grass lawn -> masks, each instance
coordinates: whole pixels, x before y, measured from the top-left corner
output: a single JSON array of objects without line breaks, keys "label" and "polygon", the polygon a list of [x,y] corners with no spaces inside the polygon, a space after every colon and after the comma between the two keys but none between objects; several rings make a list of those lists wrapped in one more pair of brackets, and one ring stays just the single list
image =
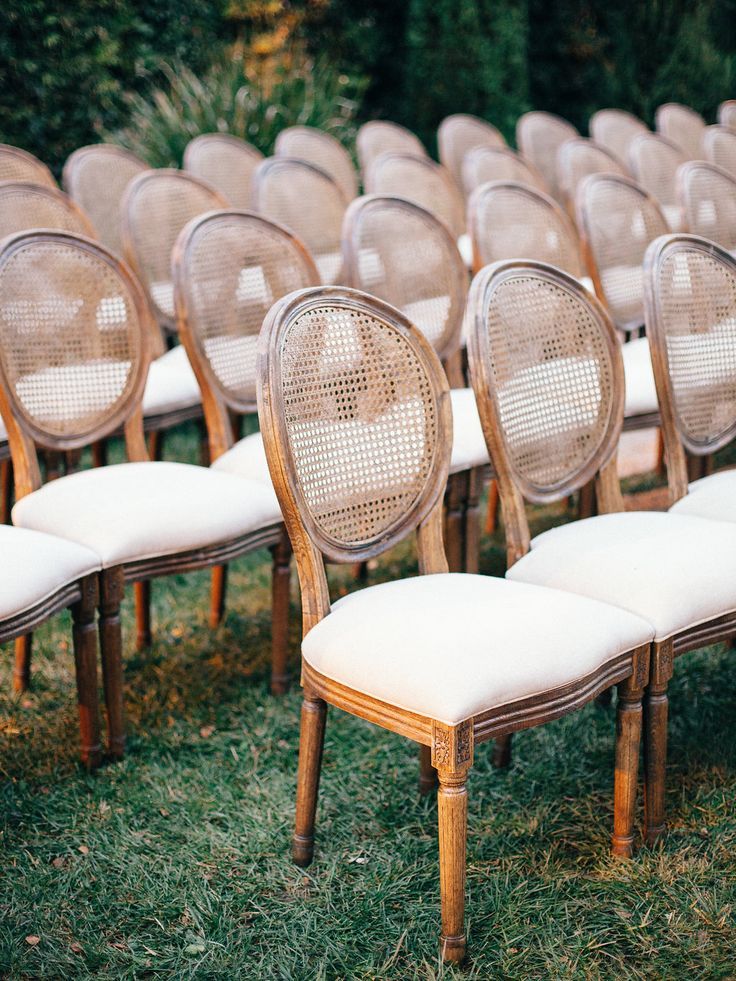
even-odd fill
[{"label": "grass lawn", "polygon": [[[5,650],[0,677],[0,976],[10,978],[210,978],[299,979],[367,978],[736,978],[736,652],[719,645],[678,659],[672,687],[667,803],[671,829],[662,844],[626,863],[609,858],[614,710],[593,707],[515,738],[513,766],[505,773],[492,770],[489,745],[479,747],[469,785],[468,897],[469,963],[462,971],[442,968],[436,955],[439,926],[436,801],[416,795],[417,752],[410,742],[335,711],[328,718],[315,862],[306,872],[289,861],[298,739],[299,691],[277,699],[268,694],[270,560],[265,552],[233,564],[226,622],[214,633],[207,626],[209,576],[204,572],[154,583],[155,646],[144,654],[135,653],[132,596],[124,608],[129,752],[126,760],[89,777],[77,767],[77,730],[69,618],[59,617],[36,634],[32,691],[18,698],[11,694],[11,649]],[[415,567],[411,544],[385,556],[368,581],[411,573]],[[482,572],[502,573],[502,539],[484,540]],[[169,458],[195,458],[195,433],[189,429],[170,441]],[[292,648],[296,667],[299,626],[297,584],[293,584]],[[564,508],[535,510],[535,530],[561,518]],[[330,570],[334,592],[353,587],[349,569]]]}]

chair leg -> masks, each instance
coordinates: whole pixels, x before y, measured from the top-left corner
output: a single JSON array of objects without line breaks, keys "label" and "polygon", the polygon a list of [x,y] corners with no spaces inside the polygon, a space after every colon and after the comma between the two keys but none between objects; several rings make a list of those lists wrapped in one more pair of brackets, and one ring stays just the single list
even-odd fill
[{"label": "chair leg", "polygon": [[134,583],[134,594],[136,615],[137,637],[137,650],[141,651],[151,646],[152,641],[151,618],[151,586],[150,579]]},{"label": "chair leg", "polygon": [[13,493],[13,477],[12,460],[6,459],[0,463],[0,521],[4,524],[9,524],[11,520],[11,516]]},{"label": "chair leg", "polygon": [[83,765],[91,772],[100,765],[102,752],[100,734],[97,663],[97,645],[95,623],[95,612],[98,600],[98,576],[93,574],[82,581],[82,595],[80,601],[72,606],[74,651],[80,727],[81,757]]},{"label": "chair leg", "polygon": [[420,795],[424,796],[437,787],[438,779],[437,772],[432,764],[431,757],[431,747],[420,744],[419,751],[419,767],[420,771],[419,780],[419,791]]},{"label": "chair leg", "polygon": [[315,695],[305,689],[301,713],[301,724],[297,787],[295,830],[292,849],[293,859],[298,866],[307,867],[313,859],[315,817],[318,794],[326,717],[326,703]]},{"label": "chair leg", "polygon": [[466,491],[466,473],[451,474],[448,480],[445,495],[445,537],[448,566],[450,572],[462,572],[464,567],[464,515]]},{"label": "chair leg", "polygon": [[612,839],[612,853],[617,856],[630,858],[633,852],[635,815],[637,795],[639,755],[641,742],[643,686],[635,669],[632,676],[619,684],[617,706],[614,787],[614,827]]},{"label": "chair leg", "polygon": [[500,500],[497,480],[493,479],[489,483],[485,530],[486,534],[491,535],[495,532],[498,521],[499,502]]},{"label": "chair leg", "polygon": [[211,573],[211,591],[209,624],[211,629],[216,629],[221,623],[225,614],[228,576],[228,565],[220,565],[212,568]]},{"label": "chair leg", "polygon": [[272,547],[272,657],[271,688],[272,694],[284,694],[289,687],[288,660],[291,556],[292,552],[288,536],[284,533],[278,544]]},{"label": "chair leg", "polygon": [[591,517],[597,515],[597,507],[595,485],[595,481],[591,480],[580,488],[579,494],[578,517],[582,519]]},{"label": "chair leg", "polygon": [[28,690],[30,685],[31,669],[32,639],[33,637],[32,632],[24,635],[17,637],[14,643],[15,653],[15,660],[13,678],[13,690],[17,693],[21,693]]},{"label": "chair leg", "polygon": [[100,578],[99,621],[100,642],[104,691],[107,714],[108,752],[113,759],[122,759],[125,748],[125,731],[123,697],[123,688],[122,639],[120,609],[124,591],[124,578],[122,566],[102,571]]},{"label": "chair leg", "polygon": [[164,439],[163,431],[159,430],[153,430],[148,433],[148,454],[151,461],[159,461],[162,459]]},{"label": "chair leg", "polygon": [[509,733],[503,736],[497,737],[494,742],[492,757],[492,765],[499,770],[509,766],[512,758],[512,734]]},{"label": "chair leg", "polygon": [[479,467],[468,472],[467,485],[467,492],[463,517],[464,531],[463,537],[464,543],[463,570],[467,573],[474,574],[478,573],[481,531],[480,496],[482,485],[482,471]]},{"label": "chair leg", "polygon": [[668,698],[667,689],[672,673],[673,654],[671,640],[660,644],[655,644],[653,648],[650,682],[645,692],[644,705],[644,757],[645,779],[645,838],[648,845],[653,845],[665,828],[665,792],[667,745]]}]

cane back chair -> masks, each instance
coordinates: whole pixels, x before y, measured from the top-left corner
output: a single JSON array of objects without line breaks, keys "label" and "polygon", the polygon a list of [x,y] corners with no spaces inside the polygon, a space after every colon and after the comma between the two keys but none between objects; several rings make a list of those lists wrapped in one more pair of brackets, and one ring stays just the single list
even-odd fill
[{"label": "cane back chair", "polygon": [[620,160],[610,150],[588,138],[576,137],[561,144],[558,150],[557,161],[557,183],[569,212],[574,216],[575,197],[578,185],[586,176],[596,173],[611,173],[626,175],[626,169]]},{"label": "cane back chair", "polygon": [[[259,364],[259,411],[268,461],[297,559],[303,607],[302,683],[304,687],[293,856],[298,865],[307,866],[313,857],[315,817],[327,704],[347,711],[420,743],[426,789],[433,784],[430,763],[439,776],[438,809],[442,921],[441,950],[444,960],[461,961],[465,952],[464,910],[467,801],[466,782],[476,742],[566,714],[612,682],[623,682],[617,741],[614,852],[628,854],[631,848],[642,687],[646,680],[649,624],[609,607],[568,606],[580,598],[541,589],[513,594],[502,579],[449,573],[442,545],[442,498],[450,460],[450,404],[446,378],[428,340],[398,311],[375,298],[344,288],[320,288],[291,294],[272,309],[261,333]],[[380,554],[416,529],[420,575],[356,591],[331,607],[324,561],[355,562]]]},{"label": "cane back chair", "polygon": [[677,196],[676,174],[679,167],[687,161],[687,157],[675,143],[655,133],[646,133],[635,137],[630,146],[628,160],[630,172],[636,182],[658,201],[669,227],[673,231],[682,231],[684,222]]},{"label": "cane back chair", "polygon": [[306,246],[313,258],[323,283],[342,282],[344,277],[340,244],[342,222],[348,202],[336,182],[325,171],[306,161],[284,157],[272,157],[264,161],[256,171],[253,188],[253,208],[265,217],[289,228]]},{"label": "cane back chair", "polygon": [[230,206],[237,208],[249,208],[252,197],[252,185],[254,172],[264,158],[262,153],[255,147],[233,135],[220,133],[198,135],[188,143],[184,153],[183,164],[184,170],[201,179],[218,191]]},{"label": "cane back chair", "polygon": [[667,103],[657,108],[655,115],[655,123],[657,131],[680,147],[689,159],[703,159],[702,140],[706,125],[702,116],[690,107],[676,103]]},{"label": "cane back chair", "polygon": [[625,161],[632,141],[639,135],[650,132],[642,120],[632,114],[622,110],[614,109],[603,109],[594,113],[589,120],[589,129],[592,139],[599,145],[604,147],[620,161]]},{"label": "cane back chair", "polygon": [[736,178],[726,170],[702,161],[690,161],[683,165],[677,172],[677,191],[687,227],[691,233],[713,241],[730,252],[736,251]]},{"label": "cane back chair", "polygon": [[455,114],[445,118],[438,127],[437,138],[440,161],[451,175],[459,189],[463,190],[462,173],[463,162],[467,153],[478,146],[505,147],[506,141],[498,129],[490,123],[478,117],[466,114]]},{"label": "cane back chair", "polygon": [[[650,678],[645,699],[645,838],[652,843],[664,828],[663,766],[665,750],[667,703],[666,689],[674,654],[730,637],[736,626],[736,525],[683,515],[625,511],[616,469],[616,449],[623,422],[624,395],[621,350],[612,321],[602,305],[567,274],[539,263],[515,262],[488,267],[476,276],[469,295],[469,314],[473,319],[468,346],[472,380],[490,453],[498,478],[507,539],[508,573],[511,581],[545,585],[613,604],[648,621],[654,629]],[[596,482],[599,515],[550,529],[531,540],[524,501],[549,502],[562,499],[594,477]]]},{"label": "cane back chair", "polygon": [[720,125],[713,125],[705,128],[703,136],[703,147],[705,159],[729,172],[732,176],[736,177],[736,131],[726,126]]},{"label": "cane back chair", "polygon": [[721,125],[727,126],[736,129],[736,100],[726,100],[719,105],[718,112],[718,120]]},{"label": "cane back chair", "polygon": [[281,131],[277,137],[274,150],[275,155],[304,160],[315,165],[330,175],[340,188],[348,202],[352,200],[358,195],[358,178],[350,155],[343,145],[332,135],[314,127],[304,126],[292,126]]},{"label": "cane back chair", "polygon": [[[271,484],[259,431],[235,441],[233,417],[256,412],[256,353],[258,333],[272,303],[293,290],[320,284],[319,273],[304,246],[288,230],[257,214],[239,211],[219,211],[195,218],[183,229],[174,251],[173,270],[179,331],[202,390],[212,469]],[[276,634],[278,627],[287,623],[289,588],[289,541],[283,540],[273,547],[273,596],[274,642],[272,691],[281,693],[286,688],[286,638]],[[218,624],[224,615],[227,575],[226,566],[214,569],[210,625]]]},{"label": "cane back chair", "polygon": [[0,143],[0,180],[24,181],[56,187],[56,182],[49,168],[40,160],[28,152],[18,147]]},{"label": "cane back chair", "polygon": [[115,145],[102,143],[79,148],[70,155],[63,168],[62,181],[65,190],[76,204],[90,217],[100,241],[116,255],[123,256],[121,221],[121,202],[128,183],[142,172],[148,169],[148,165],[131,152]]},{"label": "cane back chair", "polygon": [[18,181],[1,181],[0,186],[0,238],[18,231],[33,228],[49,228],[63,230],[93,238],[97,238],[95,229],[86,214],[65,194],[57,188],[49,185]]},{"label": "cane back chair", "polygon": [[553,197],[562,203],[562,194],[557,182],[557,153],[561,143],[580,135],[574,126],[560,117],[550,113],[539,111],[532,111],[520,116],[516,128],[516,140],[518,148],[525,158],[529,160],[543,176],[546,185]]},{"label": "cane back chair", "polygon": [[[119,608],[125,580],[147,585],[153,577],[216,565],[255,548],[273,545],[282,539],[281,517],[273,491],[262,484],[184,464],[148,462],[143,432],[141,403],[150,355],[151,315],[140,285],[121,262],[100,245],[68,233],[41,230],[7,237],[0,248],[0,409],[7,425],[14,469],[16,501],[12,516],[14,525],[59,536],[91,549],[100,558],[100,634],[111,754],[121,756],[124,745],[122,670]],[[41,485],[36,447],[62,451],[79,449],[120,429],[124,430],[128,463],[81,471]]]},{"label": "cane back chair", "polygon": [[427,151],[417,136],[409,130],[400,125],[389,121],[379,120],[373,120],[364,124],[359,128],[356,139],[356,148],[361,174],[364,181],[372,161],[379,155],[386,152],[407,153],[419,156],[427,156]]},{"label": "cane back chair", "polygon": [[467,198],[480,185],[489,181],[508,180],[530,185],[541,191],[548,191],[544,180],[534,166],[509,147],[479,146],[467,152],[463,159],[462,170],[463,185]]}]

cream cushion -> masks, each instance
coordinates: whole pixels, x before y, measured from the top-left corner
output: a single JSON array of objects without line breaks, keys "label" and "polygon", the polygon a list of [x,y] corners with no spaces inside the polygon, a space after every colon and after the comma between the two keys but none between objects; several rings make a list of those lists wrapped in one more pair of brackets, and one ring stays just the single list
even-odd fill
[{"label": "cream cushion", "polygon": [[473,389],[451,389],[451,403],[453,419],[453,441],[450,468],[450,473],[456,473],[470,468],[489,465],[489,457],[478,412]]},{"label": "cream cushion", "polygon": [[309,631],[301,646],[304,659],[312,668],[334,681],[395,706],[452,725],[477,714],[541,692],[550,691],[584,678],[618,655],[651,640],[653,631],[648,623],[621,610],[573,595],[479,575],[439,574],[399,580],[356,591],[335,603],[330,614]]},{"label": "cream cushion", "polygon": [[509,580],[553,587],[613,604],[647,619],[655,627],[657,640],[663,640],[683,630],[736,610],[736,526],[695,517],[652,512],[631,512],[594,517],[554,528],[533,539],[530,552],[509,569],[506,575]]},{"label": "cream cushion", "polygon": [[466,266],[471,270],[473,266],[473,248],[472,239],[470,235],[466,233],[460,236],[457,240],[457,248]]},{"label": "cream cushion", "polygon": [[143,397],[143,412],[146,417],[198,405],[202,401],[199,387],[183,346],[178,345],[151,363]]},{"label": "cream cushion", "polygon": [[652,366],[648,338],[640,338],[621,345],[625,379],[625,416],[629,417],[658,411],[658,402]]},{"label": "cream cushion", "polygon": [[697,516],[719,521],[736,522],[736,470],[727,470],[704,477],[690,484],[688,494],[677,502],[670,508],[670,512],[679,515]]},{"label": "cream cushion", "polygon": [[101,565],[98,555],[89,549],[64,539],[6,525],[0,525],[0,552],[3,558],[3,573],[0,579],[0,619],[4,620],[17,615],[41,603],[67,585],[100,569]]},{"label": "cream cushion", "polygon": [[271,479],[261,433],[257,432],[241,439],[229,450],[215,460],[211,465],[211,469],[225,472],[252,479],[271,486]]},{"label": "cream cushion", "polygon": [[171,462],[145,462],[114,465],[79,472],[53,481],[17,502],[13,509],[12,518],[15,525],[55,534],[87,546],[97,552],[105,567],[222,543],[282,521],[274,491],[260,483],[241,479],[206,468]]}]

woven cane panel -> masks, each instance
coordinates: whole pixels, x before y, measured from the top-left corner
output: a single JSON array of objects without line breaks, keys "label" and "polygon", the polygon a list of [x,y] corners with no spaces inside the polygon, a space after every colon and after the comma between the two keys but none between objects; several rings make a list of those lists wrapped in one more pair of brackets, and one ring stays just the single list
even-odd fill
[{"label": "woven cane panel", "polygon": [[613,109],[605,109],[597,112],[590,118],[590,133],[594,141],[608,150],[619,160],[626,160],[631,143],[638,135],[649,132],[647,126],[638,118],[624,111]]},{"label": "woven cane panel", "polygon": [[53,437],[76,439],[106,424],[130,396],[142,354],[143,331],[126,283],[105,261],[65,242],[34,242],[20,246],[0,267],[0,356],[16,414],[30,421],[36,430]]},{"label": "woven cane panel", "polygon": [[675,144],[654,134],[646,134],[637,138],[632,142],[629,153],[629,161],[632,174],[636,181],[664,207],[672,207],[677,206],[676,173],[680,165],[686,162],[686,156]]},{"label": "woven cane panel", "polygon": [[460,114],[447,117],[440,125],[438,132],[438,146],[440,160],[450,173],[459,187],[462,187],[462,167],[465,156],[469,151],[479,146],[491,146],[502,147],[506,145],[503,136],[495,127],[483,120],[469,115]]},{"label": "woven cane panel", "polygon": [[691,233],[710,239],[729,251],[736,250],[736,180],[726,173],[704,163],[689,163],[680,173],[682,200],[687,226]]},{"label": "woven cane panel", "polygon": [[87,236],[92,234],[91,227],[70,203],[64,194],[45,185],[17,182],[0,183],[0,238],[13,233],[34,228],[48,228],[66,231]]},{"label": "woven cane panel", "polygon": [[192,140],[187,146],[184,159],[184,169],[207,182],[223,195],[226,201],[233,207],[247,209],[251,206],[253,177],[256,169],[263,159],[263,155],[253,146],[232,136],[211,134],[206,134]]},{"label": "woven cane panel", "polygon": [[127,217],[131,249],[139,275],[159,316],[171,322],[175,316],[173,290],[171,275],[171,254],[180,231],[189,220],[207,211],[222,207],[223,199],[203,185],[179,173],[158,171],[149,173],[132,184],[127,199]]},{"label": "woven cane panel", "polygon": [[509,148],[482,146],[470,150],[463,159],[462,172],[462,180],[466,195],[470,195],[479,186],[490,181],[512,181],[528,185],[544,191],[547,189],[540,175],[536,173],[522,157]]},{"label": "woven cane panel", "polygon": [[0,144],[0,181],[23,181],[44,184],[49,186],[56,187],[56,183],[48,168],[39,160],[30,154],[17,148],[6,145]]},{"label": "woven cane panel", "polygon": [[198,339],[200,351],[207,360],[225,401],[237,409],[256,400],[256,361],[258,337],[262,323],[272,304],[288,293],[315,284],[315,272],[289,237],[264,221],[246,216],[230,215],[206,221],[192,233],[183,260],[182,281],[189,328]]},{"label": "woven cane panel", "polygon": [[705,125],[703,118],[693,110],[688,107],[674,103],[670,103],[659,107],[656,113],[656,127],[661,134],[678,145],[689,159],[702,159],[702,141]]},{"label": "woven cane panel", "polygon": [[427,156],[426,150],[417,136],[410,131],[394,123],[381,121],[370,121],[360,127],[357,134],[356,145],[361,171],[364,177],[376,157],[383,153],[391,152],[404,153],[421,156]]},{"label": "woven cane panel", "polygon": [[492,384],[510,465],[522,482],[539,493],[547,493],[574,480],[577,474],[596,458],[608,434],[614,402],[614,372],[603,327],[584,300],[564,287],[526,271],[502,281],[491,295],[487,315]]},{"label": "woven cane panel", "polygon": [[431,215],[395,199],[367,200],[352,223],[350,251],[355,266],[349,271],[353,285],[392,304],[403,312],[423,333],[440,355],[457,340],[467,289],[467,276],[459,253],[446,232]]},{"label": "woven cane panel", "polygon": [[271,220],[286,226],[306,245],[314,258],[324,284],[333,284],[342,281],[341,236],[342,224],[347,202],[336,183],[324,172],[302,161],[276,157],[265,161],[261,166],[256,177],[254,192],[258,212]]},{"label": "woven cane panel", "polygon": [[517,144],[521,152],[536,168],[541,174],[554,197],[561,201],[562,194],[557,181],[557,153],[562,143],[580,135],[573,125],[561,118],[548,113],[535,111],[522,115],[517,124]]},{"label": "woven cane panel", "polygon": [[383,154],[375,159],[369,170],[366,181],[366,190],[370,193],[401,196],[419,205],[438,217],[457,239],[465,232],[465,219],[463,199],[456,185],[446,170],[427,158],[419,158],[411,154]]},{"label": "woven cane panel", "polygon": [[690,444],[705,450],[722,442],[724,435],[732,433],[736,427],[736,273],[722,261],[696,248],[678,248],[665,255],[658,270],[656,288],[659,299],[659,324],[665,338],[674,403],[683,433]]},{"label": "woven cane panel", "polygon": [[736,177],[736,131],[732,131],[725,126],[712,126],[705,129],[703,138],[704,156],[708,161],[724,169]]},{"label": "woven cane panel", "polygon": [[576,138],[561,144],[558,153],[558,184],[564,196],[570,201],[574,201],[578,185],[586,176],[596,173],[607,173],[626,174],[624,166],[604,148],[585,138]]},{"label": "woven cane panel", "polygon": [[420,498],[432,472],[438,432],[438,408],[427,368],[411,343],[391,325],[371,314],[342,307],[322,306],[297,315],[284,333],[280,354],[284,418],[296,479],[313,524],[327,540],[345,546],[366,545],[391,531]]},{"label": "woven cane panel", "polygon": [[340,142],[331,135],[310,127],[294,126],[281,131],[276,139],[275,154],[304,160],[317,166],[330,175],[342,191],[347,201],[354,199],[358,192],[357,176],[350,155]]},{"label": "woven cane panel", "polygon": [[615,323],[623,330],[643,324],[643,259],[648,245],[655,238],[668,232],[668,227],[656,204],[637,186],[620,179],[599,176],[590,178],[583,189],[582,208],[590,250],[598,271],[605,299]]},{"label": "woven cane panel", "polygon": [[731,128],[736,129],[736,100],[727,100],[719,105],[718,118],[720,124]]},{"label": "woven cane panel", "polygon": [[571,223],[556,204],[544,195],[531,188],[516,184],[506,183],[481,187],[474,193],[469,205],[470,219],[474,244],[482,265],[505,259],[533,259],[553,264],[577,277],[583,275],[578,241]]},{"label": "woven cane panel", "polygon": [[121,203],[126,187],[131,180],[147,169],[147,165],[134,156],[114,147],[101,145],[82,148],[71,156],[64,170],[65,187],[72,198],[91,219],[100,241],[119,257],[123,254],[121,222]]}]

